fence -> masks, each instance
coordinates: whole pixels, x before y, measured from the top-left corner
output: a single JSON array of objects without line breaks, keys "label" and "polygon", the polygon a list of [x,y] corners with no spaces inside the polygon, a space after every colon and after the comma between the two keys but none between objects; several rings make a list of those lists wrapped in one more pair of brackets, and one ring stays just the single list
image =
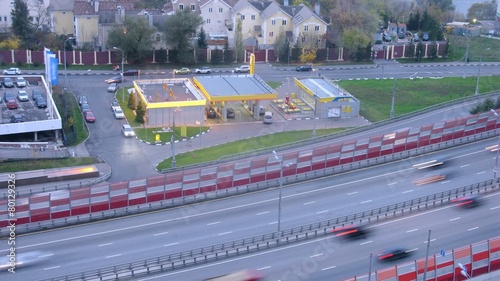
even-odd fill
[{"label": "fence", "polygon": [[[262,250],[317,237],[327,235],[333,228],[356,222],[370,222],[376,220],[382,220],[414,211],[443,205],[448,203],[452,200],[463,195],[490,191],[495,189],[499,179],[495,181],[491,180],[447,191],[434,194],[355,214],[286,229],[280,233],[274,232],[224,243],[148,259],[74,274],[52,278],[46,280],[113,280],[120,278],[136,277],[185,267]],[[484,265],[480,260],[484,260],[484,255],[479,259],[475,258],[472,270],[483,273],[477,267]],[[498,240],[498,246],[492,249],[499,253],[496,257],[500,258],[500,240]],[[433,263],[429,263],[429,268],[433,269]],[[417,271],[422,271],[420,266]]]}]

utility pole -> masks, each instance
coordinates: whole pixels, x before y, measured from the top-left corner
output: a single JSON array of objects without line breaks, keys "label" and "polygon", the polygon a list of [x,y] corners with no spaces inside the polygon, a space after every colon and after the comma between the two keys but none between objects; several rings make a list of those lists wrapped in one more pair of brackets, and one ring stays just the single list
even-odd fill
[{"label": "utility pole", "polygon": [[394,118],[394,109],[395,101],[396,85],[396,78],[394,78],[394,82],[392,96],[392,101],[391,105],[390,118]]}]

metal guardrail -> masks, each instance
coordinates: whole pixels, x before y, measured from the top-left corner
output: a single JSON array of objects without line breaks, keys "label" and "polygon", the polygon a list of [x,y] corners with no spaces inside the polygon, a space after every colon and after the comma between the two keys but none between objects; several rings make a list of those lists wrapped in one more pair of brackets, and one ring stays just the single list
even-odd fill
[{"label": "metal guardrail", "polygon": [[[358,127],[349,129],[339,132],[321,136],[317,136],[314,140],[312,139],[303,140],[290,143],[263,148],[259,149],[255,149],[250,152],[244,152],[227,156],[223,156],[216,160],[210,161],[174,168],[163,169],[159,172],[165,173],[188,170],[191,169],[233,161],[261,155],[268,154],[272,151],[281,151],[307,145],[311,145],[318,142],[325,141],[365,131],[368,128],[366,126],[362,127]],[[465,102],[475,101],[479,98],[476,96],[468,96],[448,102],[438,104],[393,118],[373,123],[369,127],[371,129],[380,127],[426,113],[441,108],[458,104]],[[500,91],[493,91],[481,95],[480,98],[491,98],[500,96]]]},{"label": "metal guardrail", "polygon": [[441,206],[462,195],[484,192],[495,189],[498,185],[499,179],[480,182],[475,184],[414,199],[355,214],[286,229],[280,233],[274,232],[214,245],[147,259],[139,261],[101,268],[100,269],[46,279],[53,281],[63,280],[67,281],[76,280],[123,280],[135,277],[181,268],[212,261],[276,247],[281,245],[319,237],[328,234],[330,230],[336,227],[356,222],[369,222],[373,220],[385,219],[418,210]]}]

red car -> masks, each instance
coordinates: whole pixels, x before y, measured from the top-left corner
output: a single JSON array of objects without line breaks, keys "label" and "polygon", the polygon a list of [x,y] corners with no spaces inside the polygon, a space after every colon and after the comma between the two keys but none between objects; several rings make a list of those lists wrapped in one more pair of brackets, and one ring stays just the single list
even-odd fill
[{"label": "red car", "polygon": [[84,114],[85,119],[87,123],[94,123],[96,120],[95,115],[90,111],[86,111]]},{"label": "red car", "polygon": [[8,109],[17,109],[18,107],[18,103],[14,100],[8,100],[6,104]]}]

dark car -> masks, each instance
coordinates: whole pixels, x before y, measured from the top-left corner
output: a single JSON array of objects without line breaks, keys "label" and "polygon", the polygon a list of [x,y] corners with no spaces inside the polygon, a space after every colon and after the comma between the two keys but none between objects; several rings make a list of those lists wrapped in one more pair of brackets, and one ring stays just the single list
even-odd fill
[{"label": "dark car", "polygon": [[43,97],[42,94],[43,93],[39,90],[32,90],[32,97],[33,101],[36,101],[36,98],[39,97]]},{"label": "dark car", "polygon": [[135,69],[129,69],[123,72],[124,77],[125,76],[138,76],[140,72],[139,70]]},{"label": "dark car", "polygon": [[5,102],[8,102],[10,100],[15,100],[15,97],[13,93],[9,92],[4,92],[4,94],[3,98]]},{"label": "dark car", "polygon": [[235,110],[232,108],[227,108],[227,118],[235,118]]},{"label": "dark car", "polygon": [[38,108],[45,108],[47,107],[47,103],[45,99],[41,96],[36,98],[35,103]]},{"label": "dark car", "polygon": [[362,225],[356,225],[352,224],[354,225],[348,225],[343,227],[339,227],[334,229],[331,231],[335,236],[348,238],[353,239],[361,239],[366,238],[369,233],[369,231],[366,226]]},{"label": "dark car", "polygon": [[20,114],[15,114],[11,116],[11,123],[19,123],[24,122],[24,116]]},{"label": "dark car", "polygon": [[6,103],[7,108],[10,109],[18,109],[18,104],[16,100],[15,99],[11,99],[12,100],[8,100]]},{"label": "dark car", "polygon": [[80,106],[83,104],[87,104],[88,102],[87,97],[83,95],[81,95],[80,97],[79,95],[78,102]]},{"label": "dark car", "polygon": [[210,119],[216,118],[217,115],[214,109],[215,108],[209,107],[211,108],[206,108],[206,112],[207,118],[212,118]]},{"label": "dark car", "polygon": [[458,198],[451,201],[455,206],[465,208],[472,208],[476,207],[480,205],[480,203],[477,197],[475,196],[464,196],[459,198]]},{"label": "dark car", "polygon": [[385,33],[383,36],[383,41],[386,42],[392,42],[392,38],[389,34]]},{"label": "dark car", "polygon": [[4,87],[7,88],[12,88],[14,87],[14,83],[12,79],[8,77],[4,77],[2,82]]},{"label": "dark car", "polygon": [[381,261],[392,261],[404,258],[410,255],[411,253],[411,251],[401,248],[393,248],[395,249],[390,249],[383,252],[378,255],[378,259]]},{"label": "dark car", "polygon": [[312,66],[310,65],[304,65],[296,67],[296,71],[312,71]]},{"label": "dark car", "polygon": [[86,104],[82,104],[81,107],[82,113],[84,113],[88,111],[91,111],[91,108],[89,104],[85,103]]}]

